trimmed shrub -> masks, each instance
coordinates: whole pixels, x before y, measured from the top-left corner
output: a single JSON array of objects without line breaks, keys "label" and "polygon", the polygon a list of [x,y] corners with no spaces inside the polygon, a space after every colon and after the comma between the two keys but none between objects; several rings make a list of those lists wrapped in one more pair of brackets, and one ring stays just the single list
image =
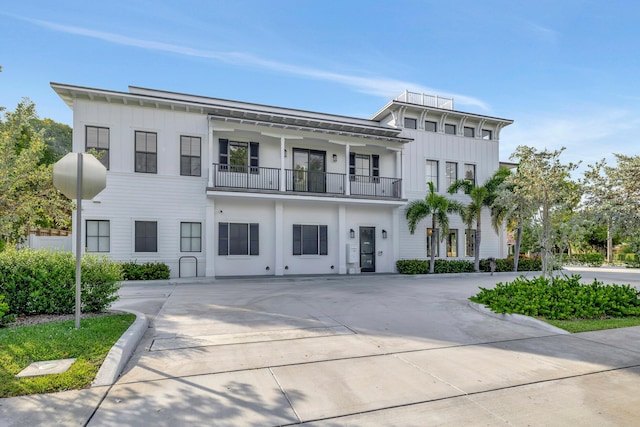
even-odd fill
[{"label": "trimmed shrub", "polygon": [[[452,260],[436,259],[434,266],[434,273],[438,274],[449,273],[453,273],[474,272],[473,262],[462,260]],[[429,272],[430,260],[422,260],[414,259],[412,260],[399,260],[396,262],[396,266],[400,274],[428,274]]]},{"label": "trimmed shrub", "polygon": [[[44,250],[20,249],[21,250],[9,249],[0,253],[0,295],[4,295],[11,314],[35,315],[40,314],[72,314],[75,310],[75,256],[68,252],[51,252]],[[104,257],[85,255],[82,259],[81,294],[81,311],[86,312],[101,312],[108,308],[111,303],[117,299],[117,282],[123,278],[119,264]]]},{"label": "trimmed shrub", "polygon": [[13,314],[9,314],[9,306],[5,301],[4,303],[5,298],[4,295],[0,295],[0,327],[2,327],[9,323],[13,322],[15,319],[15,315]]},{"label": "trimmed shrub", "polygon": [[640,293],[629,285],[605,285],[595,279],[592,284],[580,284],[581,275],[573,275],[569,277],[556,277],[551,279],[540,277],[529,279],[522,276],[511,282],[499,283],[492,289],[481,288],[480,292],[468,299],[474,302],[486,305],[493,311],[497,313],[516,313],[536,317],[543,317],[550,320],[595,319],[606,317],[640,316]]},{"label": "trimmed shrub", "polygon": [[149,262],[142,264],[138,264],[134,262],[126,262],[121,264],[124,280],[155,280],[170,279],[170,269],[165,263],[155,263]]},{"label": "trimmed shrub", "polygon": [[414,260],[399,260],[395,263],[398,270],[400,274],[427,274],[429,271],[429,261],[413,259]]},{"label": "trimmed shrub", "polygon": [[561,261],[565,264],[576,265],[582,265],[596,267],[600,267],[604,262],[605,256],[599,253],[589,253],[585,254],[574,254],[570,256],[564,254]]}]

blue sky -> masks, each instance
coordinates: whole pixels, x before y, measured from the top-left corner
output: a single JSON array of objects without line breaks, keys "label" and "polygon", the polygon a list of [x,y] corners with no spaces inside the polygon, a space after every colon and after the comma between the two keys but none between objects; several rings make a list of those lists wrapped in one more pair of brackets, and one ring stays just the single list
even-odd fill
[{"label": "blue sky", "polygon": [[583,160],[583,166],[615,153],[640,154],[636,136],[640,130],[640,3],[625,0],[593,1],[435,0],[353,1],[271,0],[184,0],[171,2],[162,0],[106,1],[6,1],[0,12],[0,105],[12,110],[23,96],[35,101],[40,116],[71,124],[72,112],[48,85],[50,81],[126,92],[129,85],[367,118],[405,89],[452,97],[458,110],[516,120],[501,132],[500,157],[506,161],[518,144],[553,149],[566,146],[563,162]]}]

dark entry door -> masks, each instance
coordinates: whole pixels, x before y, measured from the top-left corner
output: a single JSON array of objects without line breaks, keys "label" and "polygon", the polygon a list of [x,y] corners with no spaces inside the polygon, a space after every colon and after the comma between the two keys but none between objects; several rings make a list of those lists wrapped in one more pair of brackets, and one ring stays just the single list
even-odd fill
[{"label": "dark entry door", "polygon": [[375,227],[360,227],[360,267],[362,272],[375,272]]}]

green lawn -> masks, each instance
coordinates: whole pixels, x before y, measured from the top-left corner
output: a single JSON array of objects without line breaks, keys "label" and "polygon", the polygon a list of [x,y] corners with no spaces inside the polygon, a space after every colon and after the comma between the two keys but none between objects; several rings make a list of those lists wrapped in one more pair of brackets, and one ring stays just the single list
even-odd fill
[{"label": "green lawn", "polygon": [[[109,350],[135,320],[135,314],[119,314],[83,319],[81,323],[81,328],[76,330],[74,320],[47,323],[36,325],[4,328],[0,329],[0,398],[37,393],[46,393],[87,387],[92,382]],[[77,357],[76,361],[66,373],[26,378],[15,378],[16,374],[33,362]]]},{"label": "green lawn", "polygon": [[569,320],[556,320],[540,319],[552,325],[572,333],[584,332],[608,329],[621,328],[635,326],[640,326],[640,317],[626,317],[622,318],[589,319]]}]

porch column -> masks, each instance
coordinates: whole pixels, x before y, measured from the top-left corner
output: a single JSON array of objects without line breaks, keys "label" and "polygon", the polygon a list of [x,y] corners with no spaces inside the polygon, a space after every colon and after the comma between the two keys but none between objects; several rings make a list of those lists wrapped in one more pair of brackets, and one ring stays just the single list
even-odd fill
[{"label": "porch column", "polygon": [[347,241],[346,237],[348,232],[347,228],[346,217],[346,206],[341,203],[338,207],[338,228],[337,226],[338,234],[338,274],[342,275],[347,274],[347,251],[346,247]]},{"label": "porch column", "polygon": [[214,170],[213,161],[213,128],[210,117],[207,119],[208,123],[208,188],[212,188],[214,184],[213,179]]},{"label": "porch column", "polygon": [[215,277],[215,246],[216,248],[215,242],[217,235],[215,227],[215,203],[212,198],[208,198],[205,214],[204,234],[205,240],[205,262],[206,266],[205,275],[209,277]]},{"label": "porch column", "polygon": [[[346,143],[345,148],[345,184],[344,182],[345,193],[343,193],[347,196],[351,194],[350,190],[350,179],[349,175],[350,169],[350,145]],[[346,259],[345,257],[345,261],[346,263]]]},{"label": "porch column", "polygon": [[403,177],[403,162],[402,151],[396,151],[396,178],[402,179],[401,184],[401,198],[405,198],[405,183]]},{"label": "porch column", "polygon": [[278,201],[275,204],[275,219],[274,230],[276,238],[274,243],[275,247],[275,275],[280,276],[284,275],[284,242],[282,237],[284,234],[283,203],[284,202]]},{"label": "porch column", "polygon": [[[286,183],[285,160],[285,137],[281,135],[280,140],[280,186],[279,190],[282,192],[286,192]],[[278,274],[276,268],[276,276]],[[275,234],[278,235],[280,234]]]}]

